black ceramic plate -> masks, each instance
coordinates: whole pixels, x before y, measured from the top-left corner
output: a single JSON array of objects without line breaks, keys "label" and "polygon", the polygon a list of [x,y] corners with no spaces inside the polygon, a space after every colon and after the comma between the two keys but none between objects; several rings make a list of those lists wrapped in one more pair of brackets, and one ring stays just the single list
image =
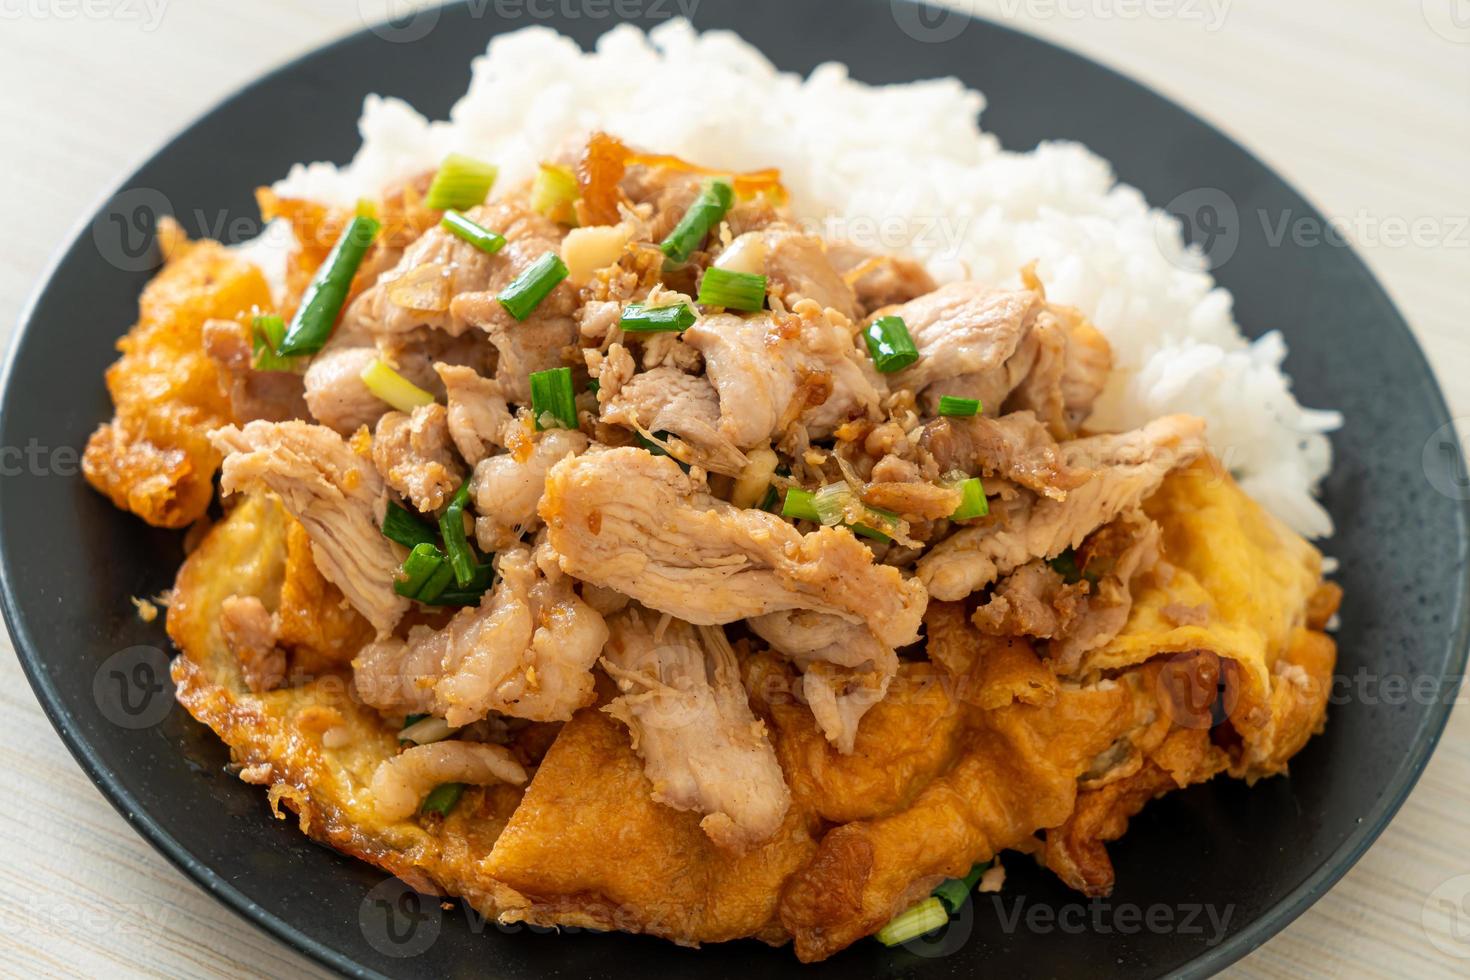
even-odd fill
[{"label": "black ceramic plate", "polygon": [[[350,158],[363,94],[391,93],[440,118],[468,83],[468,64],[492,35],[535,20],[591,45],[620,5],[575,2],[539,6],[472,3],[348,38],[260,80],[200,120],[130,178],[61,257],[27,313],[11,354],[0,420],[0,539],[5,617],[40,702],[90,777],[139,832],[201,885],[282,940],[345,972],[402,976],[793,976],[1140,976],[1211,973],[1262,943],[1331,886],[1378,835],[1420,774],[1444,723],[1466,652],[1466,497],[1470,495],[1443,400],[1423,356],[1382,290],[1349,249],[1268,238],[1275,221],[1318,219],[1309,203],[1233,142],[1166,100],[1087,60],[993,24],[877,1],[703,0],[695,6],[698,27],[733,27],[789,71],[839,59],[869,83],[953,74],[990,96],[985,125],[1014,150],[1054,137],[1085,141],[1154,203],[1176,202],[1213,247],[1235,250],[1217,272],[1248,332],[1284,328],[1293,351],[1288,366],[1302,402],[1346,412],[1324,498],[1340,530],[1325,549],[1342,560],[1341,676],[1327,730],[1293,762],[1291,775],[1255,786],[1221,780],[1154,802],[1112,850],[1119,883],[1111,900],[1088,903],[1017,859],[1002,900],[982,899],[940,943],[893,952],[867,940],[817,967],[800,968],[789,952],[742,941],[693,952],[639,936],[512,933],[411,897],[377,871],[314,844],[267,814],[263,793],[225,773],[226,750],[171,701],[162,624],[142,625],[127,598],[168,587],[181,557],[180,535],[149,529],[85,487],[75,454],[111,409],[100,380],[155,263],[148,237],[156,211],[173,212],[192,234],[236,239],[254,234],[252,188],[281,176],[293,160]],[[653,0],[633,5],[657,21],[680,5]],[[555,14],[506,20],[503,8]],[[1236,216],[1205,207],[1228,199]]]}]

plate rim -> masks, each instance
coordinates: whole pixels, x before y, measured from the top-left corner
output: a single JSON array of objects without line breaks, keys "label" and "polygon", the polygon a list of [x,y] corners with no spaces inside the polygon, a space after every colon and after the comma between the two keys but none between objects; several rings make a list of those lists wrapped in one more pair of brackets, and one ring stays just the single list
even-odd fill
[{"label": "plate rim", "polygon": [[[59,694],[41,667],[39,648],[22,622],[16,599],[19,592],[10,574],[9,555],[0,540],[0,610],[21,668],[47,719],[92,784],[135,832],[204,892],[287,947],[344,976],[389,979],[309,935],[246,896],[176,840],[131,794],[116,773],[104,767],[63,710]],[[1182,965],[1175,976],[1187,978],[1209,977],[1263,945],[1314,904],[1352,869],[1379,838],[1406,801],[1435,752],[1454,707],[1470,655],[1470,566],[1462,564],[1452,643],[1458,653],[1445,663],[1440,696],[1424,715],[1406,760],[1345,845],[1325,854],[1313,871],[1288,895],[1240,931]],[[323,54],[357,43],[389,22],[375,22],[313,47],[253,77],[190,118],[97,198],[70,227],[52,253],[20,311],[0,373],[0,413],[13,396],[17,366],[35,329],[35,313],[57,274],[111,198],[134,183],[139,174],[170,153],[178,141],[207,118],[251,96],[260,87],[315,60]],[[1082,62],[1190,117],[1322,214],[1313,200],[1226,129],[1170,95],[1080,51],[975,12],[953,10],[949,13],[984,24],[986,29],[1021,38]],[[1342,250],[1401,323],[1433,408],[1452,424],[1454,418],[1428,356],[1398,305],[1354,246]],[[1470,526],[1470,500],[1458,501],[1461,531]],[[923,0],[887,0],[890,6],[927,7]],[[448,0],[440,9],[468,6],[467,0]],[[1463,532],[1459,544],[1462,557],[1470,544]]]}]

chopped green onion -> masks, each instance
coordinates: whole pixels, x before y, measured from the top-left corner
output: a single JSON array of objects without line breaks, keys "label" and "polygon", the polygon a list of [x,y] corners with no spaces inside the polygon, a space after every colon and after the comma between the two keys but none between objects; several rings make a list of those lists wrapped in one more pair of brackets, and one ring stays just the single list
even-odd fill
[{"label": "chopped green onion", "polygon": [[559,427],[570,429],[579,428],[570,368],[562,367],[533,373],[530,377],[533,416],[537,431]]},{"label": "chopped green onion", "polygon": [[377,219],[378,215],[378,210],[376,202],[369,198],[361,197],[356,202],[354,214],[359,216]]},{"label": "chopped green onion", "polygon": [[484,594],[493,583],[494,576],[492,562],[486,561],[474,566],[471,581],[464,587],[453,587],[447,586],[431,598],[423,598],[418,600],[427,606],[455,606],[478,605]]},{"label": "chopped green onion", "polygon": [[896,916],[875,934],[875,938],[886,946],[897,946],[937,929],[949,922],[944,906],[938,898],[929,897]]},{"label": "chopped green onion", "polygon": [[639,333],[644,332],[680,332],[687,329],[695,323],[697,318],[695,313],[687,303],[678,303],[670,306],[652,307],[632,303],[621,312],[620,325],[625,332]]},{"label": "chopped green onion", "polygon": [[595,396],[600,392],[600,381],[597,379],[590,379],[585,390]]},{"label": "chopped green onion", "polygon": [[1065,584],[1072,585],[1085,580],[1094,586],[1100,581],[1101,575],[1095,572],[1089,572],[1079,564],[1075,550],[1069,547],[1058,555],[1046,562],[1051,568],[1063,577]]},{"label": "chopped green onion", "polygon": [[452,727],[442,718],[425,715],[414,715],[405,720],[405,726],[400,732],[398,738],[399,742],[421,745],[441,741],[455,733],[457,729]]},{"label": "chopped green onion", "polygon": [[497,297],[502,306],[518,321],[524,321],[530,314],[568,274],[568,268],[556,252],[548,251],[504,288]]},{"label": "chopped green onion", "polygon": [[918,351],[902,318],[894,315],[877,318],[862,332],[871,357],[878,371],[882,373],[893,373],[910,365],[918,359]]},{"label": "chopped green onion", "polygon": [[464,511],[469,495],[471,481],[465,479],[438,520],[444,544],[444,551],[453,570],[457,584],[462,588],[467,586],[473,581],[475,570],[475,556],[468,543],[464,523]]},{"label": "chopped green onion", "polygon": [[750,312],[759,311],[764,305],[768,279],[763,275],[731,271],[711,266],[704,274],[700,282],[698,302],[703,305]]},{"label": "chopped green onion", "polygon": [[986,516],[988,512],[988,503],[981,480],[977,476],[965,480],[954,487],[962,492],[962,498],[960,503],[951,515],[951,520],[966,520]]},{"label": "chopped green onion", "polygon": [[461,210],[478,205],[484,202],[498,175],[498,167],[462,154],[451,153],[444,159],[431,184],[424,201],[425,206],[433,210],[454,209]]},{"label": "chopped green onion", "polygon": [[345,301],[358,267],[381,227],[378,221],[370,217],[360,215],[353,218],[310,282],[285,336],[275,351],[281,355],[315,354],[326,343]]},{"label": "chopped green onion", "polygon": [[381,527],[382,534],[391,540],[411,549],[423,544],[433,545],[436,541],[434,529],[397,503],[389,501]]},{"label": "chopped green onion", "polygon": [[261,315],[254,318],[252,326],[252,369],[258,371],[294,371],[297,363],[294,358],[284,357],[277,353],[285,335],[286,327],[282,318],[277,315]]},{"label": "chopped green onion", "polygon": [[660,245],[660,249],[671,263],[681,263],[687,261],[690,255],[702,245],[710,231],[717,226],[734,202],[733,186],[727,181],[716,179],[706,183],[700,193],[673,230]]},{"label": "chopped green onion", "polygon": [[820,487],[812,497],[812,504],[822,524],[829,526],[845,523],[848,519],[850,509],[861,508],[861,504],[846,482],[837,482]]},{"label": "chopped green onion", "polygon": [[531,189],[530,204],[532,209],[561,224],[572,225],[577,224],[573,205],[579,194],[579,190],[576,176],[570,167],[542,163]]},{"label": "chopped green onion", "polygon": [[787,488],[782,508],[782,516],[821,523],[821,519],[814,502],[815,493],[796,487]]},{"label": "chopped green onion", "polygon": [[440,576],[442,570],[448,568],[446,558],[436,545],[427,542],[415,545],[401,567],[401,577],[394,582],[394,589],[399,595],[416,599],[426,592],[431,583]]},{"label": "chopped green onion", "polygon": [[973,891],[985,871],[990,867],[991,862],[976,863],[964,878],[953,878],[947,879],[934,889],[931,894],[943,904],[950,914],[956,912]]},{"label": "chopped green onion", "polygon": [[[691,472],[691,465],[670,454],[662,445],[646,437],[640,432],[635,432],[635,437],[638,443],[652,455],[657,456],[665,456],[673,460],[683,472],[687,473]],[[656,438],[667,441],[675,436],[664,429],[651,434]]]},{"label": "chopped green onion", "polygon": [[482,226],[455,210],[447,210],[441,220],[441,225],[444,229],[488,254],[496,254],[506,243],[506,239],[501,235]]},{"label": "chopped green onion", "polygon": [[426,813],[434,812],[446,817],[457,804],[465,789],[465,784],[457,782],[440,784],[428,794],[420,808],[421,812]]},{"label": "chopped green onion", "polygon": [[971,417],[980,413],[982,409],[982,404],[980,400],[943,395],[940,399],[938,408],[940,416],[953,417]]},{"label": "chopped green onion", "polygon": [[857,535],[879,541],[885,543],[890,543],[893,538],[867,525],[860,523],[850,525],[850,529]]},{"label": "chopped green onion", "polygon": [[397,410],[411,414],[415,408],[434,403],[433,395],[410,382],[380,359],[374,359],[360,374],[361,379],[371,393]]},{"label": "chopped green onion", "polygon": [[768,487],[765,495],[757,507],[761,510],[768,512],[773,512],[780,498],[779,492],[776,486],[773,484]]}]

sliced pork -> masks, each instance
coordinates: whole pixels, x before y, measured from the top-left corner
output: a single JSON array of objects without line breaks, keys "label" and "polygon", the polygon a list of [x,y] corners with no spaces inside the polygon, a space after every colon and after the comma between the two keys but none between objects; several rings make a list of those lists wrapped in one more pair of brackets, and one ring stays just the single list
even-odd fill
[{"label": "sliced pork", "polygon": [[750,708],[736,657],[720,626],[695,626],[679,620],[660,622],[658,616],[633,607],[614,617],[602,663],[622,694],[602,709],[627,726],[653,789],[653,799],[672,807],[704,814],[700,827],[721,847],[740,852],[769,839],[781,825],[790,804],[790,793],[766,731]]},{"label": "sliced pork", "polygon": [[876,564],[871,551],[848,530],[828,527],[805,535],[774,515],[752,509],[740,509],[711,495],[700,478],[683,472],[673,460],[631,447],[592,453],[560,462],[549,473],[540,510],[564,571],[580,579],[623,592],[648,606],[697,624],[719,624],[785,610],[810,609],[864,624],[881,643],[893,649],[914,641],[927,599],[923,587],[892,568]]},{"label": "sliced pork", "polygon": [[475,468],[472,487],[477,542],[485,552],[494,552],[517,541],[525,533],[540,526],[537,509],[542,497],[548,472],[553,465],[567,456],[584,452],[589,444],[587,437],[578,431],[551,429],[537,434],[534,443],[527,441],[514,452],[492,456],[481,461]]},{"label": "sliced pork", "polygon": [[460,454],[470,466],[474,466],[506,443],[506,427],[513,422],[505,397],[497,381],[482,376],[471,367],[441,363],[433,365],[446,390],[448,432]]},{"label": "sliced pork", "polygon": [[372,445],[373,461],[385,482],[422,512],[433,512],[445,505],[464,479],[464,472],[454,454],[449,437],[447,412],[443,405],[434,403],[416,408],[411,415],[396,411],[385,414],[377,423]]},{"label": "sliced pork", "polygon": [[375,628],[381,637],[391,631],[408,607],[409,601],[395,593],[392,586],[406,551],[382,535],[379,528],[386,499],[386,485],[370,461],[357,453],[332,429],[297,421],[274,423],[254,421],[240,428],[231,425],[211,432],[210,439],[225,456],[221,472],[221,488],[224,493],[263,489],[274,492],[310,535],[314,560],[322,573]]},{"label": "sliced pork", "polygon": [[918,562],[918,575],[934,598],[946,601],[959,600],[1034,558],[1054,558],[1069,547],[1078,547],[1086,536],[1118,515],[1135,508],[1159,486],[1167,472],[1190,463],[1205,451],[1203,422],[1194,416],[1177,415],[1160,418],[1133,432],[1095,436],[1063,443],[1064,461],[1070,467],[1094,471],[1091,478],[1059,500],[1024,494],[992,502],[991,516],[985,523],[962,528],[932,548]]}]

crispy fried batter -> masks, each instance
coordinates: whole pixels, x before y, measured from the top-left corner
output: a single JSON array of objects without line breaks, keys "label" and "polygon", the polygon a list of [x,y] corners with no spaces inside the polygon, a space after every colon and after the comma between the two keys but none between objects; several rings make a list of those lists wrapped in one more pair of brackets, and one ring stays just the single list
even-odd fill
[{"label": "crispy fried batter", "polygon": [[973,629],[963,603],[942,603],[932,602],[924,615],[928,639],[927,650],[930,659],[942,668],[955,686],[955,697],[977,707],[988,709],[1001,708],[1014,701],[1035,705],[1048,705],[1056,699],[1057,680],[1049,663],[1038,657],[1025,637],[998,636]]},{"label": "crispy fried batter", "polygon": [[309,535],[300,523],[286,515],[288,523],[284,577],[275,614],[277,641],[291,652],[291,668],[294,673],[310,675],[347,666],[360,648],[373,638],[374,631],[370,623],[347,602],[339,589],[322,576],[312,556]]},{"label": "crispy fried batter", "polygon": [[574,926],[652,933],[687,946],[753,935],[773,943],[785,939],[773,920],[780,883],[807,860],[814,847],[800,814],[793,808],[772,840],[740,855],[720,849],[701,829],[699,812],[676,810],[653,801],[651,787],[624,728],[595,708],[586,708],[563,727],[483,869],[527,898],[526,903],[502,912],[501,921]]},{"label": "crispy fried batter", "polygon": [[183,528],[203,515],[213,495],[212,479],[221,459],[206,437],[209,430],[233,421],[230,403],[216,365],[204,351],[202,333],[205,322],[212,319],[240,320],[271,305],[270,291],[260,271],[213,241],[187,242],[176,224],[164,218],[158,228],[167,264],[141,293],[139,322],[117,344],[123,356],[108,369],[105,379],[116,409],[113,419],[99,427],[88,442],[81,465],[88,481],[120,507],[159,527]]},{"label": "crispy fried batter", "polygon": [[251,595],[274,608],[286,573],[289,519],[273,498],[252,494],[215,528],[181,568],[167,622],[170,635],[182,652],[171,667],[179,701],[193,716],[211,727],[230,747],[233,760],[250,781],[269,786],[273,805],[284,802],[310,837],[392,872],[420,890],[460,895],[483,914],[492,915],[515,896],[478,868],[521,797],[519,790],[509,786],[470,789],[447,819],[382,821],[366,791],[379,764],[399,753],[395,729],[351,696],[348,675],[328,673],[299,686],[252,695],[224,641],[219,623],[221,604],[231,595]]}]

